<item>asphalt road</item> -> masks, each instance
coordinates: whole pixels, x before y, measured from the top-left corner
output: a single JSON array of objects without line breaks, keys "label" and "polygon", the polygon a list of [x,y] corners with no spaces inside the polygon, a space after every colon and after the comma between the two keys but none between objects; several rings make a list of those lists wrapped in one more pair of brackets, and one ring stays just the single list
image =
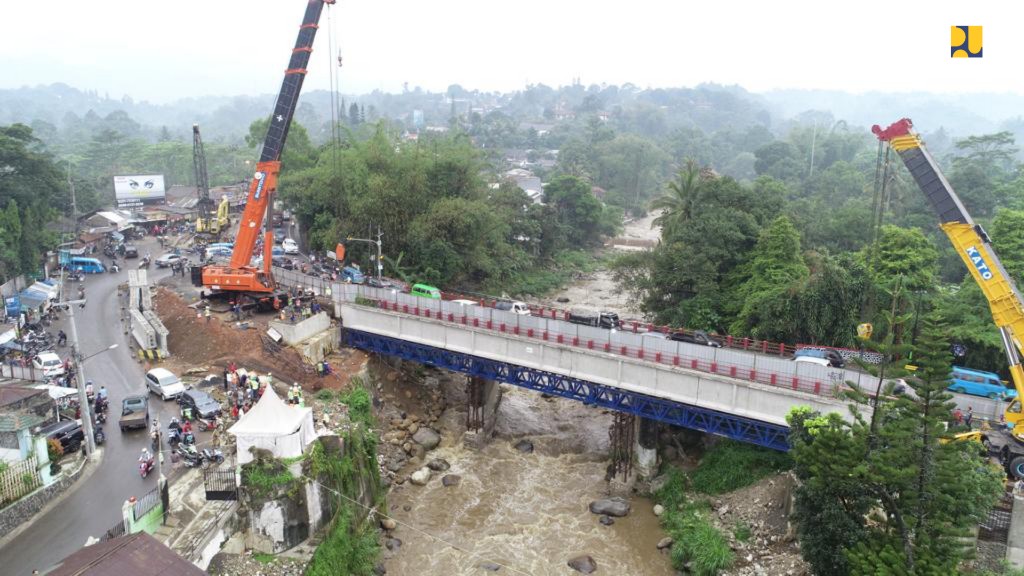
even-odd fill
[{"label": "asphalt road", "polygon": [[[101,384],[106,386],[110,397],[109,421],[104,430],[107,436],[100,465],[87,479],[76,484],[70,495],[46,514],[36,517],[24,531],[0,548],[3,564],[0,573],[13,576],[30,575],[33,569],[45,569],[80,548],[90,536],[99,537],[121,519],[121,505],[131,496],[140,497],[156,487],[157,477],[155,473],[143,479],[139,476],[137,462],[142,448],[149,444],[148,432],[139,430],[120,433],[116,424],[121,401],[126,396],[144,392],[142,366],[133,356],[119,321],[120,307],[117,292],[118,283],[127,282],[127,272],[123,269],[118,274],[89,275],[84,283],[88,302],[84,309],[76,308],[75,315],[82,354],[86,357],[117,342],[118,348],[99,354],[84,362],[84,374],[98,389]],[[178,411],[174,401],[164,402],[150,394],[151,415],[158,416],[162,429]],[[151,251],[155,257],[163,252],[150,237],[140,243],[140,252]],[[170,269],[149,269],[151,283],[171,273]],[[164,473],[173,481],[169,457],[164,458]],[[66,319],[49,328],[55,334],[60,327],[68,332]],[[69,353],[68,347],[56,350],[62,358]],[[196,440],[203,443],[206,433],[199,433]],[[78,291],[76,282],[68,293],[73,295]],[[129,266],[134,266],[137,260],[127,260]]]}]

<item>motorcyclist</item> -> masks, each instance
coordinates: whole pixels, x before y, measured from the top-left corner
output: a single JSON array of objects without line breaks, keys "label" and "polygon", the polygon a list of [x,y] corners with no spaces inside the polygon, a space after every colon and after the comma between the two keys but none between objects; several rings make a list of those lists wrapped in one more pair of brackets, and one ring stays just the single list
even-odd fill
[{"label": "motorcyclist", "polygon": [[59,330],[58,335],[58,346],[63,346],[65,345],[67,341],[67,337],[66,333],[62,330]]},{"label": "motorcyclist", "polygon": [[88,397],[90,397],[94,395],[93,382],[89,379],[86,384],[86,388],[85,389],[87,398]]},{"label": "motorcyclist", "polygon": [[154,458],[152,454],[147,447],[143,447],[139,458],[139,462],[144,464],[150,462],[154,460]]},{"label": "motorcyclist", "polygon": [[101,386],[98,392],[99,397],[104,399],[105,402],[107,399],[107,395],[108,393],[105,387],[105,385],[101,385]]}]

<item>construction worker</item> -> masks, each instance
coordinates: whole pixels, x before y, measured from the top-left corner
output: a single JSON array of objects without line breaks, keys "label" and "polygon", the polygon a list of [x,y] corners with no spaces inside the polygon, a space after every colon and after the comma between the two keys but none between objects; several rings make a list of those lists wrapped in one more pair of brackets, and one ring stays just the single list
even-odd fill
[{"label": "construction worker", "polygon": [[272,373],[268,372],[266,375],[266,386],[271,387],[272,387]]},{"label": "construction worker", "polygon": [[248,379],[250,390],[250,397],[251,401],[255,402],[260,385],[258,377],[254,375]]},{"label": "construction worker", "polygon": [[204,314],[207,324],[211,319],[211,313],[210,308],[208,305],[205,309]]},{"label": "construction worker", "polygon": [[288,388],[287,395],[287,403],[289,404],[293,404],[295,399],[295,386],[293,386]]}]

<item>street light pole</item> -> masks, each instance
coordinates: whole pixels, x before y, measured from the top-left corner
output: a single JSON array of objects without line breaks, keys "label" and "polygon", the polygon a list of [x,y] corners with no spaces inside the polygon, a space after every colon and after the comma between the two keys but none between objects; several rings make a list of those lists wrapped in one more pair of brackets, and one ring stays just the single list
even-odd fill
[{"label": "street light pole", "polygon": [[371,243],[375,245],[377,250],[376,263],[377,268],[376,273],[377,280],[380,281],[382,277],[382,271],[383,267],[382,260],[382,243],[381,238],[383,234],[378,225],[377,240],[348,237],[345,239],[348,241],[355,241]]},{"label": "street light pole", "polygon": [[67,308],[69,316],[69,328],[71,332],[72,348],[72,356],[75,360],[75,366],[76,380],[79,394],[80,412],[85,435],[87,456],[91,458],[95,451],[95,440],[93,432],[90,405],[87,397],[83,372],[84,364],[80,350],[73,303],[69,303]]}]

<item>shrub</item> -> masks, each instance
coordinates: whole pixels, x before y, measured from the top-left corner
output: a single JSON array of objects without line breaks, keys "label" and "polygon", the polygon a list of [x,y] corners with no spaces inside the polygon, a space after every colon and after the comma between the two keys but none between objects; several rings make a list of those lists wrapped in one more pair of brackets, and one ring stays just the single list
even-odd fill
[{"label": "shrub", "polygon": [[50,462],[58,462],[62,457],[64,453],[63,447],[57,439],[49,439],[47,443],[48,455]]},{"label": "shrub", "polygon": [[702,459],[698,468],[691,473],[690,477],[694,491],[706,494],[719,494],[732,491],[755,483],[762,478],[792,468],[792,459],[788,454],[730,440],[719,443],[707,452]]},{"label": "shrub", "polygon": [[691,573],[701,576],[713,576],[730,566],[733,560],[733,555],[726,539],[714,526],[709,519],[708,514],[709,507],[706,502],[689,500],[686,495],[686,477],[677,469],[673,469],[668,472],[668,479],[664,486],[655,494],[655,499],[666,508],[661,520],[666,531],[673,539],[670,557],[674,568],[681,570],[688,564]]},{"label": "shrub", "polygon": [[373,422],[372,405],[372,401],[369,393],[358,378],[353,378],[351,382],[352,387],[349,391],[339,394],[339,400],[348,406],[350,420],[354,422],[359,422],[371,427]]},{"label": "shrub", "polygon": [[328,389],[323,389],[316,393],[316,397],[317,399],[325,402],[330,401],[334,399],[334,395],[332,391]]}]

